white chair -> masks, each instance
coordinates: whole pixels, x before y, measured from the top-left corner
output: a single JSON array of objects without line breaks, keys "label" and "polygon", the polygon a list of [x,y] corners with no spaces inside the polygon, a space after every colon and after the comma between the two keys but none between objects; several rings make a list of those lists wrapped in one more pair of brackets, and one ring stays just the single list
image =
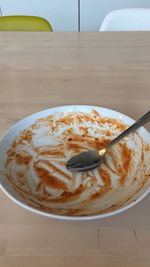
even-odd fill
[{"label": "white chair", "polygon": [[130,9],[120,9],[112,11],[109,13],[108,13],[104,19],[100,28],[100,31],[150,31],[150,9],[138,8],[132,8]]}]

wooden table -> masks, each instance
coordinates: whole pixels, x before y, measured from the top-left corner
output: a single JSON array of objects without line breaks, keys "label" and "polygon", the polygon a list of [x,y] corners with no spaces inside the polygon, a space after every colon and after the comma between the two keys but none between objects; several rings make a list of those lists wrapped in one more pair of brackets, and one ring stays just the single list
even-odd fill
[{"label": "wooden table", "polygon": [[[141,33],[21,33],[0,33],[0,135],[4,133],[13,123],[32,113],[55,106],[69,104],[87,104],[108,107],[122,112],[136,119],[150,108],[150,33]],[[100,267],[124,267],[128,266],[137,267],[150,267],[150,197],[148,197],[135,207],[117,216],[97,221],[80,223],[56,221],[33,214],[19,207],[7,198],[4,194],[0,191],[0,267],[25,267],[29,266],[60,267]]]}]

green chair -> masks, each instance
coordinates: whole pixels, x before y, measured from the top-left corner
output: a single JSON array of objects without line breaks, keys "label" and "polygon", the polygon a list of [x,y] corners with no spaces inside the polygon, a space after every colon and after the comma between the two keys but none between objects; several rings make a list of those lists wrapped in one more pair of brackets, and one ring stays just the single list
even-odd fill
[{"label": "green chair", "polygon": [[35,16],[22,16],[19,15],[15,16],[1,16],[0,19],[0,31],[38,31],[47,31],[51,32],[52,31],[52,27],[51,26],[47,20],[43,18]]}]

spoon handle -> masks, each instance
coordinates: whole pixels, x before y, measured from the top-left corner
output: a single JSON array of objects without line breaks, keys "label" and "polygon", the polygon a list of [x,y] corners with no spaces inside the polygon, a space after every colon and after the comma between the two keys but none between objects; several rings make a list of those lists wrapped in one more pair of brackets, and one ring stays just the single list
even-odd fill
[{"label": "spoon handle", "polygon": [[110,148],[122,139],[128,135],[133,132],[140,127],[150,121],[150,111],[149,111],[140,118],[132,125],[123,132],[109,143],[106,147],[106,150],[110,149]]}]

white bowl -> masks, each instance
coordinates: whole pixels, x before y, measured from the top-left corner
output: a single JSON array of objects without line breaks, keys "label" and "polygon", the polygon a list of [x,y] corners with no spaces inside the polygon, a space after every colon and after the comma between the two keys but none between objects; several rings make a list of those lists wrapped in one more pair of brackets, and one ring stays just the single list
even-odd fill
[{"label": "white bowl", "polygon": [[[21,198],[19,194],[17,194],[9,180],[8,180],[4,174],[5,164],[7,157],[7,152],[16,136],[19,136],[22,131],[33,124],[37,119],[43,118],[58,112],[62,112],[66,114],[70,112],[83,112],[87,113],[94,109],[104,117],[113,118],[121,121],[127,125],[132,125],[135,121],[129,117],[125,115],[115,111],[105,108],[95,106],[79,105],[71,105],[69,106],[62,106],[45,110],[32,115],[22,120],[17,123],[6,132],[0,141],[0,176],[1,188],[4,193],[17,204],[27,209],[28,210],[36,213],[50,218],[54,218],[64,220],[76,220],[80,221],[87,220],[98,219],[108,217],[122,212],[130,208],[135,205],[139,202],[149,193],[150,189],[150,179],[147,179],[146,181],[137,193],[133,195],[130,199],[121,205],[121,206],[114,210],[103,213],[91,215],[81,216],[71,216],[56,214],[38,209],[37,207],[33,207],[29,205]],[[150,144],[150,133],[142,127],[138,131],[146,144]]]}]

